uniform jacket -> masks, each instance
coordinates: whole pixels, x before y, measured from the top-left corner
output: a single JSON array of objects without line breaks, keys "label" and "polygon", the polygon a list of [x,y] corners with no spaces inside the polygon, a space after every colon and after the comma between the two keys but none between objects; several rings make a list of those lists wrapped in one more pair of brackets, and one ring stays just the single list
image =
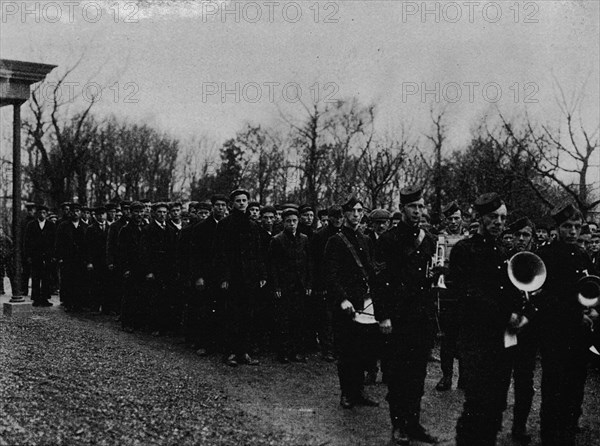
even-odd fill
[{"label": "uniform jacket", "polygon": [[68,220],[60,223],[56,231],[56,243],[55,248],[56,258],[66,263],[75,264],[84,264],[87,257],[87,252],[85,240],[85,225],[80,222],[79,223],[76,229],[72,221]]},{"label": "uniform jacket", "polygon": [[226,281],[254,289],[259,287],[259,281],[267,279],[267,273],[259,228],[257,223],[249,219],[247,214],[234,210],[229,215],[218,223],[215,234],[215,274],[219,283]]},{"label": "uniform jacket", "polygon": [[353,246],[365,270],[364,274],[352,255],[346,244],[337,232],[327,240],[324,257],[326,285],[329,297],[338,309],[343,300],[349,300],[357,311],[363,310],[365,296],[369,293],[372,288],[374,277],[374,273],[370,256],[367,237],[361,233],[350,228],[343,226],[340,232],[344,234]]},{"label": "uniform jacket", "polygon": [[270,260],[272,277],[272,287],[275,289],[284,289],[294,286],[299,286],[305,289],[309,289],[312,287],[311,272],[311,264],[308,246],[308,237],[304,234],[298,232],[294,235],[288,233],[284,231],[277,235],[271,240],[268,259]]},{"label": "uniform jacket", "polygon": [[31,258],[33,262],[40,261],[48,261],[54,257],[56,230],[56,226],[51,222],[46,219],[43,231],[40,227],[37,219],[29,222],[25,230],[24,237],[24,259]]},{"label": "uniform jacket", "polygon": [[144,266],[144,274],[153,273],[156,280],[164,282],[175,279],[177,259],[177,234],[171,225],[166,224],[163,230],[155,220],[149,224],[144,226],[142,230],[141,240],[142,258]]},{"label": "uniform jacket", "polygon": [[397,226],[392,228],[384,233],[377,239],[375,247],[375,262],[378,267],[378,277],[374,305],[376,318],[381,321],[387,319],[404,321],[423,320],[423,316],[432,317],[434,309],[431,292],[431,281],[426,275],[427,266],[430,262],[435,250],[436,242],[432,235],[426,231],[419,245],[418,240],[420,231],[418,227],[410,226],[401,221]]}]

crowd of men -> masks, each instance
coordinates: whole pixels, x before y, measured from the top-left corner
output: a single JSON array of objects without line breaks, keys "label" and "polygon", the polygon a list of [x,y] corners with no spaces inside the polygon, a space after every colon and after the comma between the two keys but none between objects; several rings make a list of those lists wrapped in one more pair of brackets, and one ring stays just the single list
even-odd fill
[{"label": "crowd of men", "polygon": [[[401,210],[393,214],[384,209],[366,210],[358,197],[318,212],[310,205],[261,206],[242,188],[228,195],[215,195],[207,202],[190,202],[186,213],[179,202],[122,201],[88,209],[71,202],[61,204],[60,218],[43,205],[30,205],[24,226],[23,249],[25,286],[30,278],[33,306],[51,306],[50,297],[60,288],[60,303],[67,312],[93,311],[118,316],[125,331],[147,331],[155,335],[182,334],[198,355],[221,354],[228,366],[259,365],[254,352],[274,350],[280,363],[307,362],[307,354],[318,349],[324,361],[337,361],[342,408],[379,405],[365,393],[365,383],[376,381],[380,370],[387,386],[393,443],[404,446],[413,440],[429,443],[438,442],[419,421],[428,360],[437,334],[441,333],[441,368],[444,375],[435,388],[441,392],[452,389],[455,358],[459,360],[459,386],[465,393],[464,409],[457,423],[457,446],[494,445],[501,426],[510,380],[514,378],[515,396],[512,437],[522,445],[532,441],[526,426],[533,399],[533,377],[537,355],[541,352],[542,378],[541,433],[542,445],[574,445],[581,411],[589,351],[600,331],[592,332],[598,311],[581,306],[575,297],[579,278],[597,273],[600,260],[600,231],[570,204],[553,213],[555,227],[537,226],[526,216],[507,226],[508,209],[497,193],[483,194],[474,204],[475,215],[466,215],[454,201],[443,208],[443,224],[431,226],[421,189],[411,188],[401,191]],[[507,260],[522,250],[537,253],[547,268],[546,284],[528,300],[512,283],[507,273]],[[2,254],[11,250],[3,235]]]}]

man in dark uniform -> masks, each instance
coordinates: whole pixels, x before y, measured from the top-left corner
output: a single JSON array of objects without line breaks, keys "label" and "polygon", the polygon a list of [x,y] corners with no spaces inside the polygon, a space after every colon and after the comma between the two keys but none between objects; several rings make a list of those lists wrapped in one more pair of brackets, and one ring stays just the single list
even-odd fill
[{"label": "man in dark uniform", "polygon": [[377,330],[376,325],[358,323],[354,317],[368,310],[366,303],[370,298],[374,274],[367,237],[358,230],[364,212],[362,202],[353,197],[341,207],[344,212],[344,224],[340,231],[329,238],[326,245],[324,256],[327,293],[334,311],[335,346],[338,359],[337,366],[341,392],[340,405],[347,410],[357,405],[368,406],[378,406],[378,403],[369,398],[364,391],[364,370],[373,360],[373,330]]},{"label": "man in dark uniform", "polygon": [[24,256],[27,264],[31,267],[32,287],[32,292],[31,297],[33,302],[33,306],[53,306],[50,301],[51,295],[51,266],[54,256],[54,246],[56,231],[55,225],[46,219],[48,209],[45,205],[41,204],[36,206],[36,219],[30,222],[27,226],[24,235]]},{"label": "man in dark uniform", "polygon": [[[183,322],[183,315],[185,300],[185,294],[184,287],[178,277],[173,277],[170,283],[171,305],[172,311],[174,312],[173,316],[169,318],[170,324],[169,331],[180,332]],[[169,216],[167,224],[174,232],[173,242],[176,252],[180,253],[184,252],[181,242],[184,225],[182,217],[182,204],[179,202],[173,202],[169,204]],[[175,267],[170,271],[179,277],[182,258],[176,255],[173,259]]]},{"label": "man in dark uniform", "polygon": [[298,209],[300,220],[298,228],[298,231],[302,234],[306,235],[310,241],[315,233],[314,224],[314,219],[315,215],[314,208],[307,204],[302,204]]},{"label": "man in dark uniform", "polygon": [[87,254],[85,242],[85,225],[80,221],[81,209],[80,205],[76,203],[72,203],[70,208],[69,219],[60,223],[56,231],[56,243],[55,250],[56,256],[60,269],[60,289],[61,299],[64,304],[66,311],[80,311],[85,300],[86,280],[86,260]]},{"label": "man in dark uniform", "polygon": [[306,362],[306,356],[307,338],[310,331],[307,323],[309,319],[308,302],[312,290],[311,279],[311,270],[308,245],[308,237],[298,231],[298,211],[290,209],[285,211],[282,215],[284,230],[273,238],[271,242],[268,255],[271,265],[272,288],[275,298],[275,310],[278,332],[278,358],[280,362],[287,363],[291,360],[298,362]]},{"label": "man in dark uniform", "polygon": [[227,307],[227,312],[225,324],[228,330],[228,354],[225,362],[232,367],[242,363],[256,366],[259,362],[249,356],[252,310],[257,291],[266,284],[267,273],[258,223],[250,219],[246,211],[249,199],[249,191],[238,189],[229,194],[232,205],[232,212],[218,224],[215,236],[215,262],[216,272],[221,289],[226,291]]},{"label": "man in dark uniform", "polygon": [[[512,436],[514,440],[521,444],[530,444],[531,436],[527,431],[527,420],[531,409],[534,393],[533,379],[539,342],[536,318],[532,317],[527,325],[521,328],[518,334],[518,343],[514,348],[512,369],[514,384],[514,400]],[[509,228],[513,235],[513,249],[509,254],[509,258],[518,253],[526,251],[533,252],[535,231],[535,226],[529,218],[523,217],[511,224]]]},{"label": "man in dark uniform", "polygon": [[101,308],[105,315],[108,311],[106,288],[109,280],[106,256],[106,248],[108,232],[107,213],[105,206],[99,206],[94,209],[94,215],[86,232],[87,268],[91,278],[90,289],[90,309],[95,312]]},{"label": "man in dark uniform", "polygon": [[558,239],[550,244],[540,248],[539,255],[546,265],[547,277],[538,305],[539,311],[538,315],[542,358],[542,375],[541,436],[543,446],[571,446],[575,444],[575,437],[579,428],[578,422],[582,412],[582,406],[593,320],[599,316],[596,310],[586,310],[577,299],[577,281],[587,274],[593,275],[597,274],[587,253],[576,244],[583,222],[582,213],[570,203],[552,215],[558,227]]},{"label": "man in dark uniform", "polygon": [[106,285],[106,311],[103,307],[104,314],[120,314],[123,289],[123,278],[118,265],[118,238],[120,230],[128,223],[130,202],[122,202],[115,208],[115,216],[116,220],[109,226],[107,235],[106,250],[106,256],[108,281]]},{"label": "man in dark uniform", "polygon": [[199,222],[202,222],[209,218],[211,214],[212,209],[212,205],[211,202],[200,202],[197,206],[197,215]]},{"label": "man in dark uniform", "polygon": [[254,221],[259,222],[260,218],[260,203],[256,201],[249,201],[247,211],[250,219]]},{"label": "man in dark uniform", "polygon": [[196,225],[190,231],[189,238],[188,275],[191,285],[191,289],[188,299],[187,314],[185,326],[185,334],[186,340],[196,351],[199,356],[204,356],[211,351],[217,350],[222,346],[223,326],[218,321],[223,315],[224,306],[214,266],[215,254],[214,248],[216,228],[219,222],[224,218],[227,211],[227,197],[221,194],[216,194],[211,197],[212,210],[209,217]]},{"label": "man in dark uniform", "polygon": [[320,229],[328,225],[328,213],[327,209],[321,209],[317,212],[318,224],[318,229]]},{"label": "man in dark uniform", "polygon": [[118,232],[117,251],[118,257],[116,263],[123,281],[123,290],[121,312],[121,323],[124,330],[131,333],[136,329],[146,328],[148,323],[148,306],[145,296],[145,282],[143,252],[141,244],[143,225],[144,227],[143,217],[144,205],[140,202],[132,202],[130,208],[130,221]]},{"label": "man in dark uniform", "polygon": [[110,202],[105,205],[105,208],[107,213],[107,217],[106,222],[109,226],[116,221],[116,216],[117,204],[113,202]]},{"label": "man in dark uniform", "polygon": [[466,377],[465,388],[465,400],[462,413],[457,424],[457,446],[495,445],[497,434],[501,428],[510,380],[511,363],[510,348],[515,343],[517,330],[530,319],[521,315],[526,314],[520,293],[510,282],[506,268],[507,253],[498,241],[499,234],[503,233],[508,209],[496,192],[480,196],[474,204],[479,216],[480,225],[477,233],[470,238],[459,241],[450,254],[450,278],[458,297],[459,322],[460,326],[459,349],[463,373]]},{"label": "man in dark uniform", "polygon": [[174,299],[173,284],[176,279],[176,256],[177,244],[175,230],[166,224],[166,220],[168,212],[168,207],[166,203],[158,203],[153,206],[154,218],[150,224],[144,226],[142,233],[141,245],[143,256],[145,278],[149,293],[150,327],[154,335],[164,334],[175,327],[178,314]]},{"label": "man in dark uniform", "polygon": [[378,286],[375,296],[375,313],[382,333],[389,337],[386,352],[387,397],[393,429],[392,440],[398,445],[407,445],[411,439],[428,443],[434,443],[438,440],[426,432],[420,421],[421,400],[424,390],[427,364],[433,343],[434,330],[433,326],[434,308],[430,291],[431,281],[427,274],[427,267],[435,251],[435,241],[433,236],[419,226],[425,206],[421,188],[408,188],[401,191],[401,221],[377,240],[375,251],[375,262],[379,268]]},{"label": "man in dark uniform", "polygon": [[328,209],[328,224],[319,230],[314,236],[310,242],[310,252],[313,268],[313,293],[312,297],[316,314],[315,319],[319,342],[322,358],[328,362],[335,362],[334,351],[333,328],[333,306],[329,300],[327,294],[327,285],[324,256],[326,244],[330,237],[334,235],[340,231],[343,224],[344,218],[342,208],[338,205],[334,205]]}]

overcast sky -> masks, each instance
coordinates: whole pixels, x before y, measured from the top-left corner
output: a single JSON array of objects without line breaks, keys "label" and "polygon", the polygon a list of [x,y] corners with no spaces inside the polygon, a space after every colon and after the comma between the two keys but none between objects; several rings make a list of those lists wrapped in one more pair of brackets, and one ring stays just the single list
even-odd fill
[{"label": "overcast sky", "polygon": [[587,80],[587,92],[583,110],[585,121],[595,126],[599,120],[599,1],[484,2],[318,1],[225,3],[180,1],[68,2],[2,1],[1,58],[57,64],[55,75],[59,75],[83,54],[82,64],[68,79],[77,84],[63,90],[66,95],[80,92],[89,80],[112,85],[96,108],[97,113],[114,113],[132,120],[148,122],[181,138],[205,133],[220,139],[231,136],[247,121],[269,124],[278,118],[277,104],[289,113],[303,113],[296,96],[309,103],[318,94],[319,101],[357,96],[363,104],[377,104],[377,127],[392,131],[404,122],[419,132],[428,126],[428,103],[452,100],[449,111],[453,147],[463,146],[476,119],[497,107],[511,116],[526,111],[544,122],[556,118],[554,77],[568,93]]}]

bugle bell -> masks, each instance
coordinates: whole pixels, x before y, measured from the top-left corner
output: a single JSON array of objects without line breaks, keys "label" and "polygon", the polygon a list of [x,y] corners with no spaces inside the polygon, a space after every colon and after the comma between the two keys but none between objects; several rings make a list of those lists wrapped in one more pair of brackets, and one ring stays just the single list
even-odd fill
[{"label": "bugle bell", "polygon": [[576,285],[576,289],[578,302],[585,308],[592,308],[598,306],[600,299],[600,277],[593,275],[589,275],[588,271],[584,269],[584,276],[577,281]]},{"label": "bugle bell", "polygon": [[512,256],[508,262],[507,270],[509,278],[516,288],[524,292],[526,297],[529,298],[528,293],[540,289],[546,280],[547,275],[546,266],[540,257],[528,251],[522,251]]}]

